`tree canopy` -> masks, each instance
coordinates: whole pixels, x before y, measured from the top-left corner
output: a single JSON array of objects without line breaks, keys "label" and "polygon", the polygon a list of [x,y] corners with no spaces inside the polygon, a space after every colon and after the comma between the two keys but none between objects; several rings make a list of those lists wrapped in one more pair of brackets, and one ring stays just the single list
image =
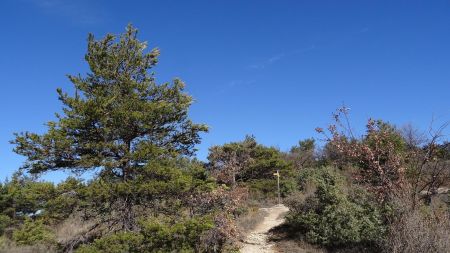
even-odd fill
[{"label": "tree canopy", "polygon": [[137,40],[137,30],[129,24],[125,33],[119,36],[109,34],[97,41],[91,33],[88,38],[88,51],[85,57],[91,71],[85,77],[68,75],[76,91],[73,97],[58,88],[59,99],[63,104],[63,114],[56,114],[56,120],[47,123],[48,131],[41,135],[27,132],[16,134],[14,152],[26,156],[27,160],[24,168],[33,173],[64,169],[83,171],[100,168],[103,176],[126,179],[137,175],[138,169],[153,159],[163,157],[173,157],[179,155],[191,155],[194,151],[194,145],[200,142],[199,134],[208,130],[206,125],[193,123],[188,117],[188,109],[192,102],[192,97],[184,93],[184,83],[176,78],[170,83],[156,84],[154,74],[149,72],[158,61],[159,49],[154,49],[147,52],[147,43]]}]

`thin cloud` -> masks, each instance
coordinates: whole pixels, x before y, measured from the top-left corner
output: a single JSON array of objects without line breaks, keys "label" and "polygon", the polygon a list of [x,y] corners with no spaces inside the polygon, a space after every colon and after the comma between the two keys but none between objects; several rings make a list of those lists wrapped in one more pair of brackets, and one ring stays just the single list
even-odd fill
[{"label": "thin cloud", "polygon": [[248,68],[253,69],[263,69],[281,60],[286,57],[292,56],[310,51],[314,49],[315,49],[315,45],[311,45],[311,46],[306,48],[300,49],[295,50],[287,53],[280,53],[269,58],[268,59],[258,63],[249,65]]},{"label": "thin cloud", "polygon": [[262,62],[250,65],[249,68],[254,69],[262,69],[272,64],[273,64],[278,61],[285,57],[286,55],[285,53],[281,53],[276,55],[275,55]]},{"label": "thin cloud", "polygon": [[255,80],[233,80],[225,84],[219,92],[222,93],[223,93],[229,90],[235,89],[252,85],[255,83]]}]

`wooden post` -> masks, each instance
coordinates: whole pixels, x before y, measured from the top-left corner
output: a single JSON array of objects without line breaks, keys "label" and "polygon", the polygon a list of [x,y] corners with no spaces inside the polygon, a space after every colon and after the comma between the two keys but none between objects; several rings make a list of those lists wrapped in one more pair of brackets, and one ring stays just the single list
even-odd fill
[{"label": "wooden post", "polygon": [[277,183],[278,199],[278,204],[281,204],[280,188],[280,176],[279,171],[278,169],[276,173],[273,174],[276,176],[277,176]]}]

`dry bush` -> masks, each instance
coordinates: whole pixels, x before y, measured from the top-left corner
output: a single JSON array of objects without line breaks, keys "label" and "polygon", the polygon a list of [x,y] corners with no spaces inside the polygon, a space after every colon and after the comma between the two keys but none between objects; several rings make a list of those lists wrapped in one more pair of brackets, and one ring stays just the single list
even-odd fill
[{"label": "dry bush", "polygon": [[82,218],[80,214],[75,214],[65,220],[55,228],[56,240],[60,243],[64,245],[71,240],[82,234],[87,232],[95,223],[91,221],[87,221]]},{"label": "dry bush", "polygon": [[249,190],[249,196],[245,203],[245,204],[247,207],[249,209],[254,211],[260,209],[258,208],[271,207],[275,205],[278,204],[278,199],[276,198],[269,198],[271,197],[266,198],[262,198],[256,197]]},{"label": "dry bush", "polygon": [[387,252],[398,253],[407,253],[437,252],[435,253],[448,252],[450,249],[450,220],[447,214],[437,218],[436,214],[427,215],[421,214],[419,210],[406,214],[398,221],[394,223],[391,227],[390,235],[387,241]]},{"label": "dry bush", "polygon": [[236,224],[238,228],[241,233],[241,235],[245,235],[246,234],[252,230],[263,220],[266,215],[267,217],[267,213],[268,212],[263,209],[258,209],[260,210],[249,210],[246,214],[241,216],[237,219]]},{"label": "dry bush", "polygon": [[303,187],[302,185],[302,191],[297,191],[293,193],[285,199],[285,203],[288,207],[289,205],[290,212],[299,213],[303,211],[303,207],[304,207],[303,203],[309,198],[314,195],[317,189],[316,185],[311,181],[307,181]]},{"label": "dry bush", "polygon": [[200,244],[201,252],[231,252],[238,248],[238,244],[239,232],[235,223],[230,217],[223,213],[214,217],[214,222],[215,226],[211,229],[206,232],[200,239]]},{"label": "dry bush", "polygon": [[395,199],[395,203],[396,215],[391,222],[389,229],[387,238],[385,242],[385,252],[394,253],[421,253],[426,252],[433,253],[450,252],[450,214],[445,203],[440,202],[439,198],[434,198],[430,206],[421,205],[411,209],[410,199],[405,197]]},{"label": "dry bush", "polygon": [[[368,190],[376,194],[380,202],[386,201],[388,197],[401,191],[405,182],[404,174],[405,174],[403,149],[404,144],[401,136],[394,127],[380,120],[375,121],[369,118],[366,128],[366,133],[362,139],[355,138],[351,132],[351,126],[344,127],[342,117],[348,122],[347,108],[343,107],[337,111],[334,117],[336,122],[328,127],[328,131],[332,135],[328,136],[322,128],[316,128],[317,132],[323,134],[328,142],[348,164],[356,165],[359,168],[353,176],[355,181],[366,186]],[[349,130],[349,134],[344,132]]]}]

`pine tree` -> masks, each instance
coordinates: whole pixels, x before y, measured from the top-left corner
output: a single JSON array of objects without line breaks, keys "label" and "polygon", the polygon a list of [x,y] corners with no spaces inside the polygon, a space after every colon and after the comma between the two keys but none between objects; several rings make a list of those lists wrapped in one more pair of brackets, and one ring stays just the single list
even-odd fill
[{"label": "pine tree", "polygon": [[28,157],[25,166],[31,174],[54,170],[66,169],[75,170],[91,170],[95,168],[102,168],[102,175],[123,179],[135,176],[139,168],[155,157],[164,156],[191,155],[195,144],[200,143],[199,133],[208,129],[205,125],[192,123],[188,117],[188,109],[193,99],[183,92],[184,86],[182,81],[175,79],[172,84],[167,83],[156,85],[154,75],[148,72],[156,64],[159,53],[158,48],[145,53],[146,43],[136,39],[137,30],[130,25],[116,42],[116,36],[109,34],[102,40],[96,41],[91,33],[88,39],[88,52],[85,57],[92,72],[85,77],[77,76],[68,76],[76,89],[75,96],[70,96],[58,88],[59,98],[64,106],[62,115],[57,115],[57,120],[48,123],[48,132],[42,135],[27,132],[16,135],[14,152]]},{"label": "pine tree", "polygon": [[[154,76],[150,71],[157,63],[159,54],[158,48],[147,52],[147,43],[137,40],[137,29],[129,25],[124,33],[118,37],[110,34],[97,41],[91,33],[88,38],[88,51],[85,57],[92,72],[83,77],[68,75],[76,91],[72,96],[58,88],[59,99],[63,104],[63,113],[56,115],[56,120],[47,123],[48,131],[42,135],[28,132],[16,134],[14,151],[28,158],[23,167],[30,174],[39,174],[47,171],[64,170],[79,172],[98,170],[98,178],[91,188],[104,191],[95,196],[106,203],[94,203],[100,205],[97,210],[120,217],[120,222],[110,222],[123,226],[119,229],[132,230],[136,227],[135,206],[155,197],[156,193],[167,192],[169,187],[179,189],[189,178],[173,170],[173,162],[163,162],[177,157],[190,156],[195,152],[194,146],[200,142],[200,133],[208,130],[206,125],[193,123],[188,116],[188,110],[193,98],[185,93],[183,81],[176,79],[171,82],[157,85]],[[156,188],[146,183],[166,180],[163,187],[160,183]]]}]

